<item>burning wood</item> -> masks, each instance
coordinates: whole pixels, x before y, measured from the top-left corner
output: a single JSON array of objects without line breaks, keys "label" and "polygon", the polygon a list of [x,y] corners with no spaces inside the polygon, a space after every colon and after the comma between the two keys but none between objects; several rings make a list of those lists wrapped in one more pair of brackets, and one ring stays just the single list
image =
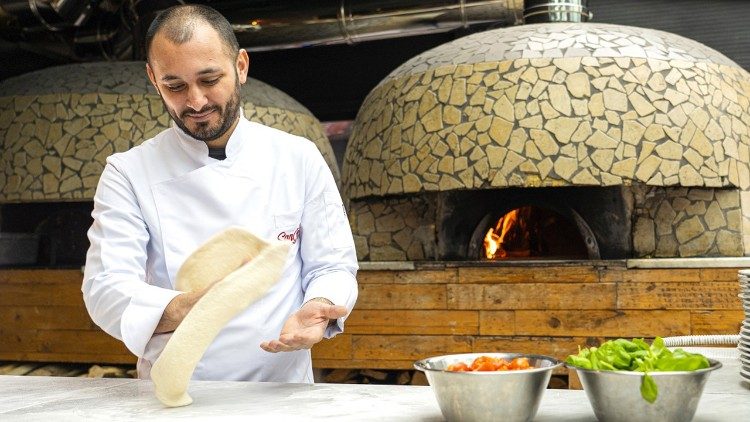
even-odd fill
[{"label": "burning wood", "polygon": [[530,240],[530,235],[527,224],[530,214],[531,207],[523,207],[509,212],[499,219],[498,222],[494,228],[490,228],[485,237],[484,244],[487,259],[494,259],[512,257],[527,257],[531,255]]}]

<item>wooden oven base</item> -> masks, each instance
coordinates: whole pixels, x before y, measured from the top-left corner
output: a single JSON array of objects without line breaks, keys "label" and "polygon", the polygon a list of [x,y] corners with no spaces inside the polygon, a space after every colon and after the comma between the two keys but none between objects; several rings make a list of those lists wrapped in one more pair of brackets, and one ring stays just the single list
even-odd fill
[{"label": "wooden oven base", "polygon": [[[358,276],[360,286],[358,303],[346,323],[345,333],[322,342],[313,349],[314,365],[319,368],[411,369],[413,361],[429,356],[451,353],[505,351],[545,354],[561,358],[578,351],[578,346],[595,345],[609,338],[738,333],[744,316],[738,295],[737,268],[628,269],[623,261],[542,261],[521,263],[480,263],[462,262],[414,263],[398,269],[373,269],[364,264]],[[135,359],[120,342],[107,335],[92,323],[83,304],[80,290],[82,275],[80,270],[43,269],[23,270],[0,269],[0,360],[15,361],[133,364]]]}]

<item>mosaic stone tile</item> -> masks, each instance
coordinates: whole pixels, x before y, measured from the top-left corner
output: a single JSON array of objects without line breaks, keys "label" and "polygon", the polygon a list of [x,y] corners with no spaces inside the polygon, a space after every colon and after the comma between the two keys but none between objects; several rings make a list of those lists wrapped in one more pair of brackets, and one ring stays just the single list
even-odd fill
[{"label": "mosaic stone tile", "polygon": [[635,257],[676,257],[719,256],[744,256],[746,241],[743,237],[743,230],[750,222],[743,213],[748,213],[741,206],[742,201],[748,202],[745,192],[734,189],[706,189],[702,188],[684,189],[639,185],[636,190],[642,190],[636,201],[634,210],[633,243]]},{"label": "mosaic stone tile", "polygon": [[435,259],[437,246],[435,238],[436,198],[431,196],[421,196],[417,197],[397,197],[352,202],[348,215],[354,236],[359,260],[383,261],[400,260],[416,260]]}]

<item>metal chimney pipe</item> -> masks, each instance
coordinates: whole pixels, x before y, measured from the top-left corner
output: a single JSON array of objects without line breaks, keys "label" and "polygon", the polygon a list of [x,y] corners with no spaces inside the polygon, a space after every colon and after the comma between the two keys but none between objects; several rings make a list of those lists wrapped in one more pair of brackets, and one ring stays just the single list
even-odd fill
[{"label": "metal chimney pipe", "polygon": [[525,24],[540,23],[563,22],[586,22],[592,19],[593,15],[588,9],[588,0],[524,0],[524,7],[523,18]]},{"label": "metal chimney pipe", "polygon": [[302,1],[268,2],[244,1],[219,1],[205,2],[227,17],[236,32],[240,45],[251,51],[258,51],[332,44],[351,44],[363,41],[442,32],[484,24],[489,25],[509,26],[522,22],[522,0],[377,0],[359,1],[345,0],[320,2]]}]

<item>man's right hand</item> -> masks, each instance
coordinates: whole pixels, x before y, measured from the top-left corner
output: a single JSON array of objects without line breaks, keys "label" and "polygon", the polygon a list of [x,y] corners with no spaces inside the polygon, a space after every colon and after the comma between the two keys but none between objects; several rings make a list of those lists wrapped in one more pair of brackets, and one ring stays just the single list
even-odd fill
[{"label": "man's right hand", "polygon": [[176,329],[198,300],[207,292],[208,288],[179,294],[172,299],[166,307],[158,324],[154,332],[155,334],[172,332]]}]

